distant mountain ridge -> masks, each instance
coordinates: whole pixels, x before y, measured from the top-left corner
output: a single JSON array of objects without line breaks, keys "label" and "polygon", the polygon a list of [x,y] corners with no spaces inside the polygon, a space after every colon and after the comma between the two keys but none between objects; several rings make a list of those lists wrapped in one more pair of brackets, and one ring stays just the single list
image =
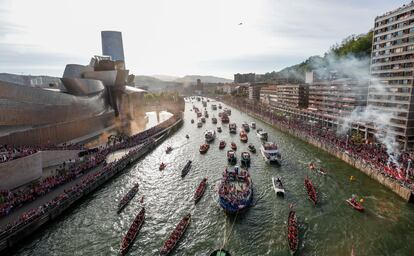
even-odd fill
[{"label": "distant mountain ridge", "polygon": [[204,83],[231,83],[234,81],[229,79],[219,77],[211,76],[192,75],[187,75],[183,77],[175,80],[176,82],[189,83],[196,83],[197,79],[199,79]]}]

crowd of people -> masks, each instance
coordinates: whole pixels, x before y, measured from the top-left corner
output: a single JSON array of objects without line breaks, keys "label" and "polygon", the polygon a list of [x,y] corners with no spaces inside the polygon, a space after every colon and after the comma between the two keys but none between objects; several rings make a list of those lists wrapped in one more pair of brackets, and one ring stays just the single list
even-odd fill
[{"label": "crowd of people", "polygon": [[250,176],[247,170],[243,170],[239,171],[239,167],[235,166],[234,170],[226,170],[224,171],[222,180],[220,184],[218,193],[220,198],[220,204],[226,208],[230,209],[232,211],[236,211],[250,205],[252,198],[252,189],[250,180]]},{"label": "crowd of people", "polygon": [[[92,154],[88,154],[85,158],[85,160],[68,165],[55,175],[47,177],[28,187],[14,191],[4,190],[0,190],[0,217],[8,215],[15,209],[20,207],[24,204],[33,201],[37,198],[42,196],[58,186],[75,179],[104,162],[106,158],[109,154],[118,150],[133,147],[139,145],[144,145],[152,141],[147,139],[150,138],[176,122],[181,118],[181,114],[176,114],[164,122],[147,130],[130,137],[120,140],[113,144],[99,147],[97,151]],[[71,149],[75,149],[73,145],[70,145]],[[48,146],[49,150],[54,147]],[[79,148],[84,148],[80,146],[75,146]],[[28,212],[27,216],[31,216]]]},{"label": "crowd of people", "polygon": [[[64,192],[54,198],[48,202],[36,208],[30,210],[20,215],[18,219],[14,222],[8,224],[4,230],[0,230],[0,238],[4,237],[23,226],[40,217],[44,216],[45,213],[47,213],[54,208],[60,205],[65,203],[69,199],[71,199],[84,193],[85,190],[92,186],[92,184],[96,182],[104,175],[111,173],[116,173],[124,169],[131,161],[131,157],[137,153],[142,148],[138,148],[130,151],[121,158],[110,163],[106,163],[104,159],[103,168],[96,172],[88,174],[82,178],[82,181],[73,186],[68,189],[65,189]],[[2,193],[6,193],[6,191],[0,191]]]},{"label": "crowd of people", "polygon": [[83,145],[79,144],[69,144],[63,143],[65,144],[57,145],[32,146],[20,146],[4,145],[0,145],[0,163],[2,163],[13,160],[23,157],[31,155],[39,151],[54,150],[79,150],[83,149]]},{"label": "crowd of people", "polygon": [[[314,124],[300,120],[286,117],[286,116],[275,114],[270,108],[257,104],[252,104],[243,100],[233,100],[231,103],[248,112],[251,112],[261,117],[271,123],[274,123],[303,137],[310,137],[335,150],[339,150],[347,153],[350,157],[360,161],[385,176],[394,179],[402,185],[414,191],[414,186],[412,180],[414,174],[414,156],[407,152],[402,152],[397,155],[393,153],[389,154],[386,147],[379,143],[358,143],[353,141],[350,137],[345,134],[339,134],[334,130],[323,126],[319,124]],[[411,161],[413,165],[409,165]]]}]

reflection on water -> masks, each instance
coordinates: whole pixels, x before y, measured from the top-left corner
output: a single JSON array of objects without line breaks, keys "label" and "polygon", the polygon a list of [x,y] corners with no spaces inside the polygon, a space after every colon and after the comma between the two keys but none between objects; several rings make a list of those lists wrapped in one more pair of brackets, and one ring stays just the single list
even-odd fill
[{"label": "reflection on water", "polygon": [[[229,135],[228,125],[223,125],[223,129],[205,156],[198,153],[199,145],[204,142],[203,133],[206,129],[212,129],[222,124],[213,125],[210,118],[201,129],[189,121],[196,116],[190,109],[192,104],[187,102],[184,127],[139,162],[115,178],[24,244],[16,251],[17,255],[117,255],[121,239],[140,208],[139,198],[145,194],[146,221],[128,255],[157,255],[164,241],[180,219],[188,212],[194,213],[192,223],[173,255],[207,255],[212,249],[220,247],[223,243],[224,233],[231,234],[225,246],[235,256],[268,255],[289,255],[286,234],[286,222],[290,203],[294,203],[300,223],[300,245],[298,255],[349,255],[354,245],[356,255],[411,255],[414,250],[414,207],[404,202],[398,197],[365,175],[333,157],[297,139],[282,133],[277,130],[234,109],[229,119],[238,123],[254,121],[269,133],[269,138],[279,144],[283,158],[281,167],[265,164],[259,153],[252,155],[251,173],[255,190],[255,205],[245,213],[234,218],[227,217],[217,204],[214,186],[221,176],[223,170],[227,165],[226,150],[218,150],[218,141],[224,139],[228,143],[234,140],[238,145],[237,154],[247,150],[247,145],[240,143],[238,135]],[[139,192],[121,214],[116,214],[117,202],[136,182],[140,184]],[[321,204],[315,208],[308,199],[302,183],[307,175],[315,185]],[[196,187],[204,176],[208,177],[209,188],[196,207],[191,200]],[[354,194],[364,197],[366,213],[360,213],[350,208],[344,200]],[[284,199],[276,197],[272,188],[271,176],[281,176],[288,191]],[[320,177],[308,171],[307,162],[318,160],[330,173],[325,177]],[[190,158],[194,165],[184,180],[180,176],[180,170]],[[249,142],[259,147],[260,143],[253,129],[249,134]],[[159,172],[158,167],[161,161],[167,163],[166,169]],[[164,152],[167,145],[172,145],[174,149],[169,155]],[[156,119],[156,114],[149,114],[148,125]],[[358,179],[350,184],[348,179],[351,174]],[[208,111],[218,116],[208,105]],[[202,103],[196,103],[200,109]],[[185,139],[187,133],[191,138]]]}]

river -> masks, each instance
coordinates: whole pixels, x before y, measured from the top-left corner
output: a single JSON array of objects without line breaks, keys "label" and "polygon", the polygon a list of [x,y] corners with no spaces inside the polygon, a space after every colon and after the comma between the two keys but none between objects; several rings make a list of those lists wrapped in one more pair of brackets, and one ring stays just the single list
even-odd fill
[{"label": "river", "polygon": [[[222,247],[225,232],[230,237],[224,247],[235,256],[270,255],[289,255],[286,234],[286,223],[290,204],[294,204],[298,216],[300,229],[300,243],[297,255],[350,255],[353,245],[356,255],[412,255],[414,248],[414,206],[403,201],[392,192],[352,167],[322,151],[282,132],[233,108],[230,120],[237,122],[239,128],[242,122],[255,122],[269,133],[269,139],[278,142],[283,160],[280,166],[266,164],[260,154],[253,155],[250,171],[254,185],[255,205],[241,215],[228,218],[217,204],[215,186],[227,164],[226,151],[217,149],[220,138],[229,143],[234,140],[238,146],[237,154],[240,160],[240,152],[247,151],[247,144],[240,143],[238,134],[230,135],[226,124],[222,130],[206,155],[199,155],[198,148],[204,141],[203,134],[206,129],[218,126],[211,123],[212,114],[218,117],[218,111],[212,111],[209,104],[207,108],[211,116],[202,128],[196,128],[196,123],[191,124],[190,120],[195,117],[191,103],[186,102],[184,126],[170,138],[143,159],[122,173],[46,227],[19,245],[12,253],[18,255],[116,255],[122,238],[140,207],[139,198],[145,194],[146,220],[142,229],[128,255],[157,255],[163,243],[180,219],[189,211],[193,214],[192,223],[172,255],[207,255],[212,249]],[[115,214],[119,200],[136,182],[140,184],[139,192],[121,214]],[[313,207],[306,194],[303,184],[304,178],[308,175],[316,186],[320,202],[317,207]],[[204,196],[195,207],[191,199],[197,185],[204,176],[208,177],[209,186]],[[360,213],[350,208],[344,200],[354,193],[364,198],[365,213]],[[285,198],[278,198],[272,190],[271,176],[282,176],[287,192]],[[320,177],[308,170],[307,165],[311,161],[317,161],[330,172],[326,177]],[[188,159],[193,159],[193,168],[183,180],[180,176],[180,171]],[[249,140],[259,150],[260,142],[252,129],[249,134]],[[157,170],[161,161],[168,164],[164,171]],[[165,154],[165,149],[169,144],[175,149],[169,154]],[[348,178],[353,175],[357,180],[351,183]],[[197,106],[201,109],[201,102],[195,102]],[[191,138],[185,139],[187,133]]]}]

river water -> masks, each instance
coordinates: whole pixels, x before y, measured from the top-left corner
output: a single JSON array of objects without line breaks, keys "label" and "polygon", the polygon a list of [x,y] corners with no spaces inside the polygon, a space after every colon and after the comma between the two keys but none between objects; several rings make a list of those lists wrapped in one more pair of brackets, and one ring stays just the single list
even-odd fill
[{"label": "river water", "polygon": [[[222,246],[225,234],[229,237],[224,247],[234,256],[267,255],[289,255],[286,234],[286,223],[290,203],[294,204],[300,222],[300,245],[297,255],[350,255],[352,246],[356,255],[414,255],[414,206],[403,201],[391,191],[380,185],[362,173],[328,154],[293,137],[287,135],[233,108],[230,120],[238,123],[254,121],[269,133],[269,139],[278,142],[283,158],[281,166],[267,165],[259,154],[253,155],[250,171],[254,185],[255,205],[241,215],[234,217],[227,217],[216,202],[215,186],[227,164],[226,151],[217,149],[219,140],[234,141],[238,144],[238,159],[241,151],[247,151],[247,145],[240,143],[238,135],[230,135],[226,124],[206,155],[199,155],[198,148],[204,141],[203,134],[206,129],[218,126],[211,123],[211,115],[218,117],[218,111],[212,111],[208,105],[210,116],[202,129],[197,127],[189,121],[196,116],[191,110],[193,104],[187,102],[183,127],[170,138],[143,159],[122,173],[46,227],[18,246],[14,253],[18,255],[116,255],[122,238],[140,208],[139,198],[145,194],[146,221],[128,255],[157,255],[164,241],[181,218],[189,211],[193,214],[192,222],[173,255],[206,255],[214,249]],[[120,215],[115,213],[119,200],[136,182],[140,183],[140,191]],[[308,175],[316,186],[320,204],[315,208],[308,199],[303,184],[304,178]],[[198,184],[204,176],[208,177],[209,186],[204,196],[195,207],[191,198]],[[287,194],[284,199],[276,197],[271,184],[271,176],[281,176],[287,189]],[[362,214],[350,208],[345,202],[353,193],[363,197],[366,211]],[[317,161],[330,172],[326,177],[320,177],[308,170],[306,165],[311,161]],[[184,180],[180,176],[180,170],[190,158],[194,165]],[[251,129],[248,140],[259,148],[260,141]],[[168,164],[164,171],[157,170],[161,161]],[[165,149],[169,144],[175,149],[169,154],[165,154]],[[349,182],[349,175],[355,176],[357,181]],[[201,102],[196,102],[197,107],[201,108]],[[191,138],[185,139],[187,133]]]}]

